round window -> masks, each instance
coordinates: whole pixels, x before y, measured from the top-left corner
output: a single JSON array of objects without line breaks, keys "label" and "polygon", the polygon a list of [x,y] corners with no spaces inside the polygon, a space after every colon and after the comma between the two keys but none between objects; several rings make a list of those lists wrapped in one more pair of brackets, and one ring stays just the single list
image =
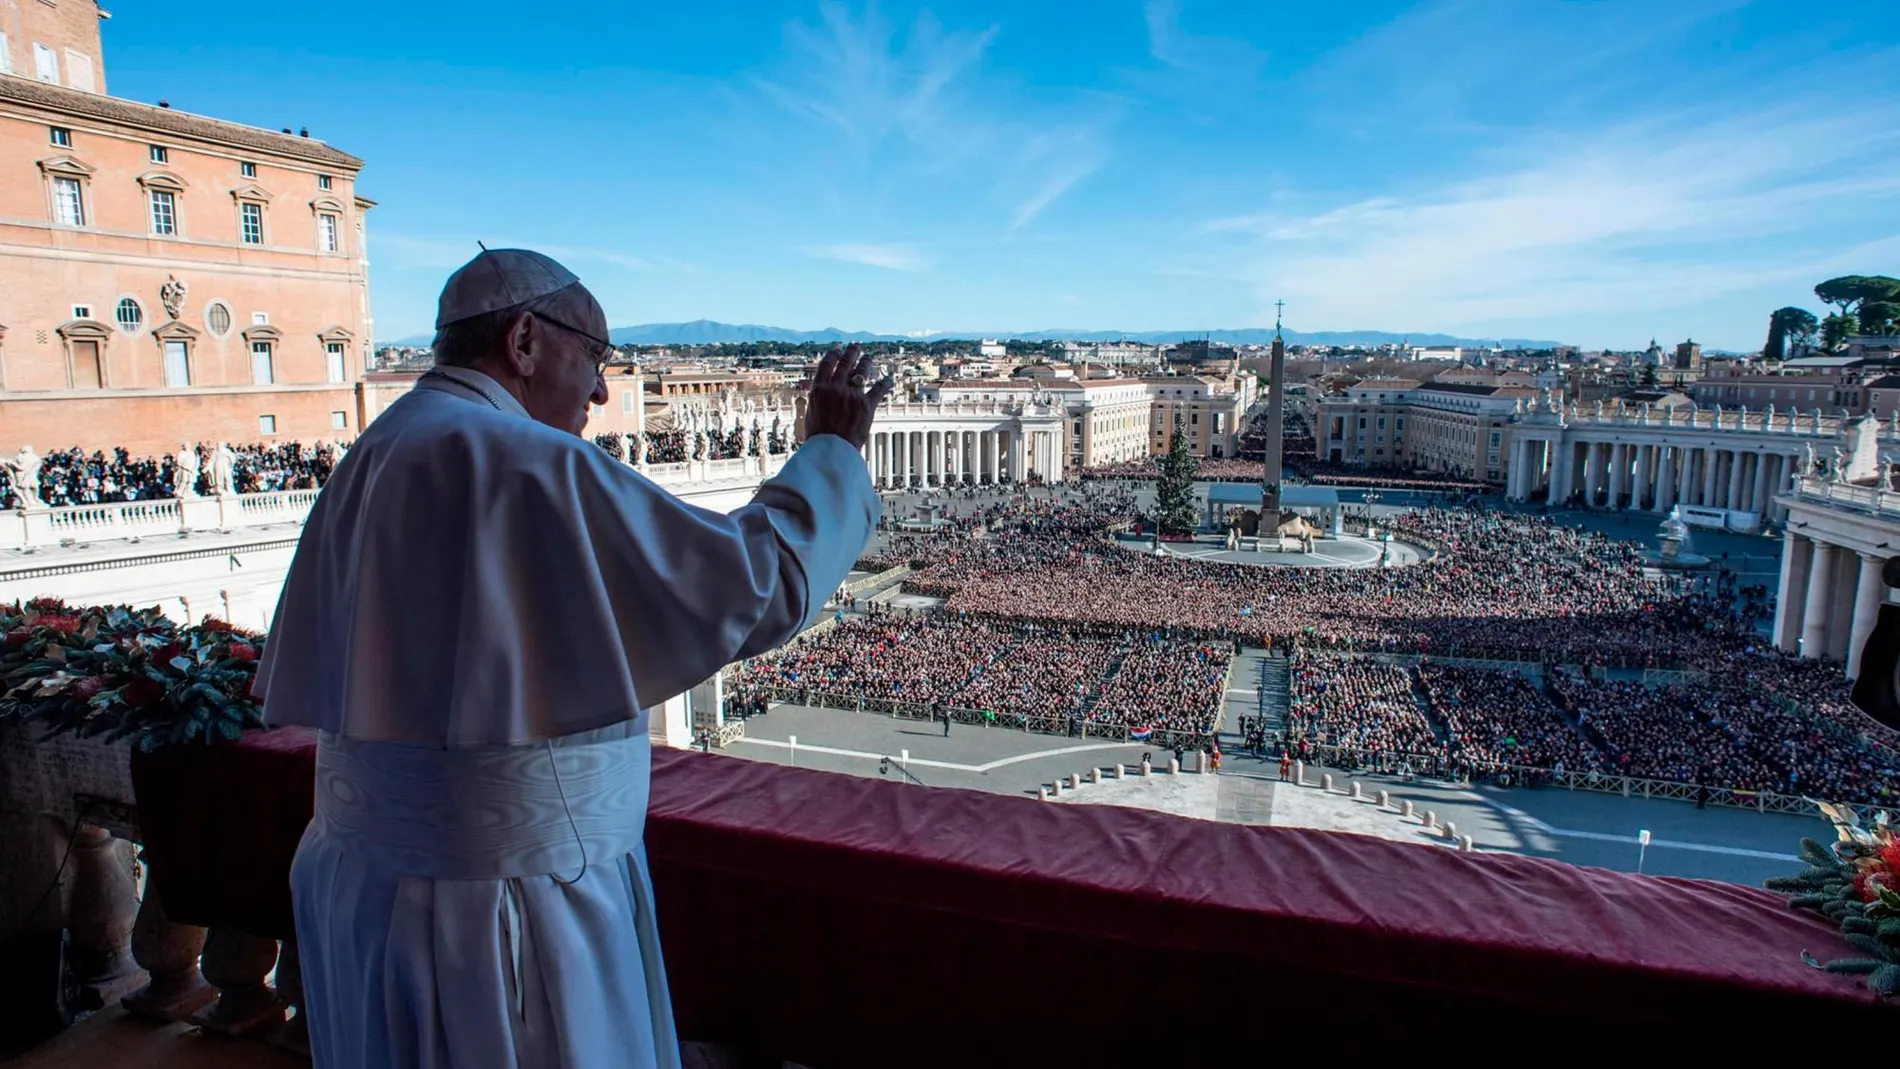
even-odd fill
[{"label": "round window", "polygon": [[212,334],[223,337],[230,331],[232,323],[231,311],[223,302],[214,302],[208,306],[206,313],[206,323]]},{"label": "round window", "polygon": [[143,313],[140,305],[134,299],[127,297],[118,302],[115,311],[115,320],[119,329],[127,334],[135,333],[142,327]]}]

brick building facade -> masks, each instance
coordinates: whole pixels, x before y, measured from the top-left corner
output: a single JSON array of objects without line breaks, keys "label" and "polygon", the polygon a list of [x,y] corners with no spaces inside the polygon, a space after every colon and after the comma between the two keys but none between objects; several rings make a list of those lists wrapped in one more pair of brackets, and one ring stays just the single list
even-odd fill
[{"label": "brick building facade", "polygon": [[42,451],[72,445],[153,454],[189,443],[353,439],[365,420],[356,393],[371,341],[364,217],[373,204],[354,193],[362,161],[312,138],[254,128],[106,96],[99,28],[103,13],[89,0],[0,0],[0,228],[0,454],[30,444]]}]

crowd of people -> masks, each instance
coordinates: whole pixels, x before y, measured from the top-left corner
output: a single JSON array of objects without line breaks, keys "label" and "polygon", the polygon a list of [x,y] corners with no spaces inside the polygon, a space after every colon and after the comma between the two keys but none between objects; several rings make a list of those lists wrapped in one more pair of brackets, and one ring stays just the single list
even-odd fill
[{"label": "crowd of people", "polygon": [[[1900,780],[1900,738],[1871,726],[1850,704],[1837,666],[1790,658],[1769,648],[1754,625],[1769,608],[1763,588],[1741,589],[1730,579],[1684,581],[1647,569],[1638,546],[1538,517],[1470,507],[1418,509],[1382,519],[1395,538],[1427,550],[1425,562],[1405,568],[1325,569],[1265,568],[1142,551],[1110,534],[1142,518],[1128,485],[1098,480],[1073,488],[942,494],[935,531],[887,530],[859,566],[869,571],[909,564],[903,591],[946,599],[938,641],[903,639],[888,661],[911,668],[907,687],[927,700],[1034,709],[1033,716],[1091,715],[1124,725],[1214,723],[1218,718],[1218,685],[1237,642],[1294,652],[1293,732],[1281,744],[1325,743],[1367,754],[1416,755],[1476,774],[1529,767],[1556,773],[1616,774],[1782,792],[1808,789],[1864,799]],[[1661,687],[1607,677],[1640,675],[1643,669],[1705,671],[1710,682]],[[1454,656],[1527,662],[1530,676],[1439,663]],[[1423,654],[1420,669],[1375,664],[1351,654]],[[1002,641],[1001,659],[973,672],[969,660]],[[876,670],[864,668],[842,678],[877,685]],[[879,622],[885,628],[924,628],[908,620]],[[1191,711],[1170,721],[1171,706]]]},{"label": "crowd of people", "polygon": [[[199,443],[188,455],[134,456],[124,447],[89,452],[78,448],[57,449],[38,457],[35,491],[39,503],[49,507],[170,499],[183,496],[215,494],[219,470],[219,447]],[[232,489],[241,494],[321,488],[341,456],[336,444],[287,442],[229,445]],[[28,505],[14,485],[12,471],[0,467],[0,510]]]},{"label": "crowd of people", "polygon": [[1431,472],[1398,465],[1354,464],[1320,460],[1306,455],[1287,456],[1285,467],[1289,475],[1310,484],[1335,487],[1441,491],[1457,490],[1482,492],[1489,488],[1484,482],[1448,474]]},{"label": "crowd of people", "polygon": [[1296,650],[1292,659],[1287,736],[1267,743],[1286,749],[1302,743],[1341,748],[1333,758],[1345,764],[1391,768],[1401,761],[1467,777],[1613,775],[1699,785],[1714,789],[1761,791],[1891,805],[1900,795],[1900,757],[1890,733],[1868,732],[1866,722],[1804,706],[1792,696],[1824,673],[1809,662],[1769,657],[1732,675],[1683,676],[1661,684],[1556,665],[1535,678],[1522,672],[1421,661],[1414,667]]},{"label": "crowd of people", "polygon": [[631,463],[639,462],[644,441],[646,463],[663,464],[702,460],[727,460],[747,456],[784,454],[796,449],[790,426],[775,418],[770,426],[736,427],[723,431],[696,433],[681,429],[657,429],[644,432],[609,432],[593,435],[593,442],[615,459]]},{"label": "crowd of people", "polygon": [[1217,723],[1233,649],[1132,633],[1103,633],[1022,621],[988,619],[957,613],[885,613],[848,617],[785,648],[739,666],[734,681],[735,694],[792,693],[817,704],[868,699],[909,703],[913,712],[939,717],[952,710],[997,723],[1048,731],[1145,736],[1157,731],[1207,736]]}]

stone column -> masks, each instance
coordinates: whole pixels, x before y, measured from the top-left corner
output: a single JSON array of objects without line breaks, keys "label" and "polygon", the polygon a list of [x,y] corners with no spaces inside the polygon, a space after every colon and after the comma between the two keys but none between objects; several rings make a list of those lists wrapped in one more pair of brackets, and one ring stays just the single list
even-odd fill
[{"label": "stone column", "polygon": [[983,478],[991,484],[998,482],[996,468],[997,450],[996,431],[985,431],[980,434],[981,442],[982,458],[981,462]]},{"label": "stone column", "polygon": [[1784,546],[1776,599],[1776,613],[1772,633],[1774,645],[1784,652],[1799,652],[1808,573],[1811,566],[1813,541],[1790,530],[1784,530]]},{"label": "stone column", "polygon": [[1608,483],[1608,506],[1613,509],[1623,508],[1623,497],[1626,487],[1629,465],[1628,445],[1618,442],[1610,447],[1610,469]]},{"label": "stone column", "polygon": [[1752,454],[1754,469],[1748,508],[1761,516],[1763,523],[1767,521],[1768,501],[1767,494],[1768,486],[1767,479],[1769,464],[1769,455],[1758,451]]},{"label": "stone column", "polygon": [[1830,614],[1829,596],[1832,583],[1836,549],[1832,544],[1816,541],[1813,546],[1802,614],[1800,654],[1805,658],[1818,658],[1825,654],[1828,642],[1828,629]]},{"label": "stone column", "polygon": [[1546,504],[1554,508],[1563,504],[1564,461],[1567,456],[1567,443],[1560,448],[1561,436],[1549,443],[1550,458],[1548,482],[1546,493]]},{"label": "stone column", "polygon": [[1742,490],[1743,458],[1744,454],[1739,450],[1727,450],[1730,461],[1725,508],[1739,511],[1742,507],[1741,494]]},{"label": "stone column", "polygon": [[1585,443],[1584,467],[1585,497],[1585,507],[1595,508],[1600,481],[1598,462],[1599,444],[1594,442]]},{"label": "stone column", "polygon": [[1853,627],[1858,575],[1856,555],[1845,547],[1837,547],[1828,601],[1829,610],[1826,655],[1830,660],[1845,664],[1849,650],[1849,641]]},{"label": "stone column", "polygon": [[1863,650],[1875,627],[1881,606],[1886,601],[1886,589],[1882,576],[1884,559],[1876,554],[1860,553],[1851,629],[1846,660],[1846,676],[1851,679],[1857,679],[1860,672]]},{"label": "stone column", "polygon": [[1697,451],[1701,454],[1703,468],[1702,472],[1700,504],[1709,507],[1717,507],[1716,500],[1717,452],[1710,446]]},{"label": "stone column", "polygon": [[1655,495],[1655,511],[1667,514],[1675,504],[1675,479],[1679,451],[1669,446],[1659,444],[1656,448],[1657,460],[1657,487]]}]

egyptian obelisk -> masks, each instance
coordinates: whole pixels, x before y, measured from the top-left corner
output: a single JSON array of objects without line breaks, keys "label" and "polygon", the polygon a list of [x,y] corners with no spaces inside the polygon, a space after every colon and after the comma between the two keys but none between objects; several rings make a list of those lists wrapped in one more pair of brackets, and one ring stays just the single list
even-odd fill
[{"label": "egyptian obelisk", "polygon": [[1279,313],[1283,308],[1283,302],[1276,301],[1276,330],[1271,349],[1267,403],[1268,407],[1262,485],[1261,531],[1278,530],[1281,506],[1281,490],[1283,474],[1284,374],[1285,350]]}]

